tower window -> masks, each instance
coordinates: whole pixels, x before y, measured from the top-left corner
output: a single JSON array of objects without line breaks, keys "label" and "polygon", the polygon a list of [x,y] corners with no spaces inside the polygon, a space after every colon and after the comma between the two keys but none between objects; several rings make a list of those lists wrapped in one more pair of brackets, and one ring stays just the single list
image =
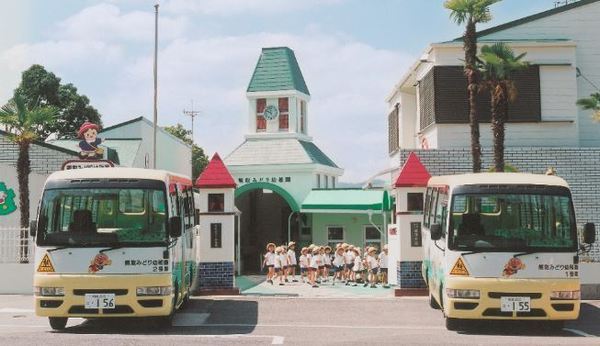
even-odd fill
[{"label": "tower window", "polygon": [[305,123],[306,107],[306,103],[305,101],[301,101],[300,104],[300,125],[301,133],[305,133]]},{"label": "tower window", "polygon": [[279,130],[283,130],[287,131],[289,128],[289,103],[288,98],[279,98],[278,100],[279,116]]},{"label": "tower window", "polygon": [[266,120],[264,117],[264,111],[266,107],[266,99],[262,98],[256,100],[256,128],[257,132],[261,132],[266,131]]}]

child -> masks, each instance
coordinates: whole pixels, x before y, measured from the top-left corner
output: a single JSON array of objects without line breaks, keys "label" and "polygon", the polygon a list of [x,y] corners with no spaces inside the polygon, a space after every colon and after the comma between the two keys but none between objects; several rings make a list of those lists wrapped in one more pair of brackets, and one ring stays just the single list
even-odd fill
[{"label": "child", "polygon": [[379,262],[380,272],[382,276],[383,289],[384,288],[389,288],[388,279],[387,274],[388,276],[388,246],[387,244],[383,246],[383,250],[379,255]]},{"label": "child", "polygon": [[299,282],[297,281],[295,276],[296,272],[297,260],[295,250],[295,242],[291,241],[293,242],[289,242],[288,247],[288,264],[289,262],[288,269],[288,275],[290,275],[292,279],[292,282]]},{"label": "child", "polygon": [[330,246],[326,246],[324,249],[324,255],[323,260],[325,268],[324,269],[324,277],[326,282],[328,282],[329,278],[329,272],[332,266],[331,251],[332,250]]},{"label": "child", "polygon": [[318,273],[319,278],[317,283],[325,282],[325,273],[324,275],[325,269],[325,261],[324,259],[325,255],[325,251],[323,246],[319,246],[321,247],[318,247],[318,256],[317,254],[319,260]]},{"label": "child", "polygon": [[353,268],[352,268],[355,280],[352,286],[357,286],[356,277],[356,275],[361,273],[362,272],[364,268],[362,259],[360,253],[360,248],[357,247],[352,250],[354,254],[355,255],[354,260]]},{"label": "child", "polygon": [[310,278],[309,276],[310,283],[313,288],[317,288],[316,279],[318,274],[318,270],[320,263],[319,259],[320,259],[318,247],[313,247],[312,255],[310,261]]},{"label": "child", "polygon": [[345,266],[344,275],[345,283],[346,285],[350,285],[351,275],[352,268],[354,263],[354,257],[351,245],[346,244],[344,243],[342,247],[343,247],[344,251],[344,260]]},{"label": "child", "polygon": [[344,261],[344,250],[341,246],[337,247],[337,248],[335,253],[333,262],[334,270],[333,285],[335,285],[335,279],[337,278],[341,281],[343,282],[344,266],[345,262]]},{"label": "child", "polygon": [[282,286],[284,285],[283,281],[282,268],[281,256],[282,252],[282,248],[280,247],[276,247],[275,250],[275,255],[274,268],[275,274],[279,279],[279,285]]},{"label": "child", "polygon": [[273,284],[274,269],[275,259],[274,248],[275,250],[275,244],[271,243],[268,243],[266,247],[267,252],[264,256],[263,267],[266,266],[267,268],[267,282]]},{"label": "child", "polygon": [[280,246],[281,250],[280,258],[281,262],[281,269],[282,267],[281,273],[284,279],[285,283],[288,283],[288,277],[287,279],[289,262],[288,259],[287,248],[284,244]]},{"label": "child", "polygon": [[379,264],[376,258],[376,250],[374,247],[370,247],[368,251],[367,262],[367,266],[369,270],[369,280],[371,284],[370,288],[374,288],[376,287],[377,279],[377,275],[379,267]]},{"label": "child", "polygon": [[300,269],[301,279],[303,283],[306,283],[305,279],[307,275],[307,271],[309,270],[309,263],[307,255],[308,253],[308,248],[304,247],[301,250],[301,255],[299,259]]}]

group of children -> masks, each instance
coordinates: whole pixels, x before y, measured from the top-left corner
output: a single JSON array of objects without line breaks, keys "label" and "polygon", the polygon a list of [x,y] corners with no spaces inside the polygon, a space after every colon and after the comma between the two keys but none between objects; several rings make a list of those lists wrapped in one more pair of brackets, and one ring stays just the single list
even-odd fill
[{"label": "group of children", "polygon": [[361,248],[345,243],[337,244],[334,252],[330,246],[319,246],[312,244],[301,249],[299,258],[297,259],[295,250],[296,246],[295,242],[291,242],[287,245],[276,246],[272,243],[267,244],[263,264],[268,269],[266,281],[272,284],[274,279],[278,279],[280,285],[284,285],[290,276],[292,282],[299,282],[296,278],[296,268],[299,263],[301,280],[316,288],[319,284],[330,281],[330,272],[333,268],[333,275],[331,279],[332,285],[336,284],[336,280],[347,285],[357,286],[360,281],[365,286],[376,287],[377,282],[381,282],[384,288],[388,288],[387,280],[388,260],[388,250],[386,244],[381,253],[377,254],[377,247],[367,247],[361,256]]}]

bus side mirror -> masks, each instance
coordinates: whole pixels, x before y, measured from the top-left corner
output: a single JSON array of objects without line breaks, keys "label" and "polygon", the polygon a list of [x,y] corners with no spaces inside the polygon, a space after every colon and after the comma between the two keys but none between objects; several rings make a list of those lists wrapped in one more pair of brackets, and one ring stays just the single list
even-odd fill
[{"label": "bus side mirror", "polygon": [[583,239],[583,243],[588,244],[592,244],[594,243],[596,239],[596,235],[595,224],[593,223],[586,223],[584,226]]},{"label": "bus side mirror", "polygon": [[436,241],[442,238],[442,229],[440,224],[433,224],[430,226],[430,230],[431,240]]},{"label": "bus side mirror", "polygon": [[169,218],[169,236],[173,238],[176,238],[181,236],[182,232],[181,230],[182,226],[182,222],[181,217],[177,216],[176,216]]},{"label": "bus side mirror", "polygon": [[37,231],[37,220],[31,220],[30,223],[29,232],[31,237],[36,237]]}]

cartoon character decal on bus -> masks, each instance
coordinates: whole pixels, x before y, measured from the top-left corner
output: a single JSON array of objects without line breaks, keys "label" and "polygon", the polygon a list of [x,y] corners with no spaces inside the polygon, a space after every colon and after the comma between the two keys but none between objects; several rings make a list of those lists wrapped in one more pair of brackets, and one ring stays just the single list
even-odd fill
[{"label": "cartoon character decal on bus", "polygon": [[112,262],[108,256],[106,254],[102,253],[98,253],[91,262],[90,266],[88,268],[88,272],[91,273],[95,273],[102,270],[104,267],[112,264]]},{"label": "cartoon character decal on bus", "polygon": [[504,266],[503,272],[503,276],[505,277],[509,277],[515,274],[520,270],[522,270],[526,268],[525,264],[522,261],[522,260],[516,257],[512,257],[514,258],[509,259],[508,263]]}]

